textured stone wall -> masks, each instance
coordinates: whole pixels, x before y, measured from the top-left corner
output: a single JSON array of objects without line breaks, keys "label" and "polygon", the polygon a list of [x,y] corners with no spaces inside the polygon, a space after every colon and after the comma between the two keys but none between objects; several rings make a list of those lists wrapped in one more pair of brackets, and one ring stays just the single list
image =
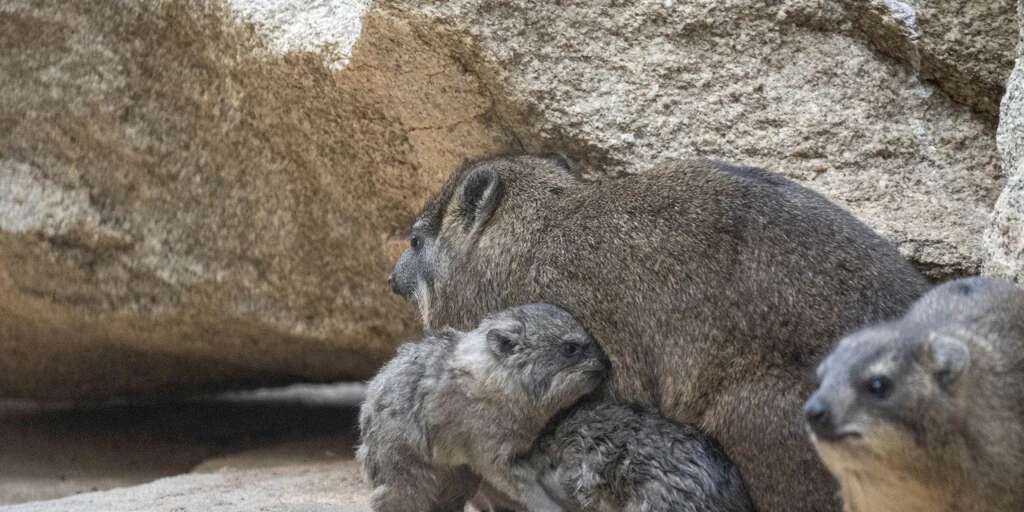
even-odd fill
[{"label": "textured stone wall", "polygon": [[936,280],[983,270],[1022,277],[1021,195],[1019,66],[998,114],[1018,39],[1013,1],[786,1],[601,2],[379,1],[230,0],[223,3],[193,0],[80,2],[7,0],[0,10],[0,396],[78,398],[193,391],[294,381],[366,378],[417,325],[411,311],[389,293],[384,282],[412,214],[451,169],[466,159],[499,152],[561,148],[580,157],[590,178],[642,171],[662,159],[702,155],[772,169],[802,181],[844,205],[897,243],[903,252]]},{"label": "textured stone wall", "polygon": [[1021,38],[1017,43],[1017,62],[1007,83],[1007,90],[1003,99],[997,137],[1004,172],[1007,177],[1006,185],[996,204],[992,222],[986,237],[988,251],[987,272],[1012,278],[1019,282],[1024,281],[1024,61],[1021,57],[1024,53],[1024,2],[1018,2],[1021,24],[1020,30]]}]

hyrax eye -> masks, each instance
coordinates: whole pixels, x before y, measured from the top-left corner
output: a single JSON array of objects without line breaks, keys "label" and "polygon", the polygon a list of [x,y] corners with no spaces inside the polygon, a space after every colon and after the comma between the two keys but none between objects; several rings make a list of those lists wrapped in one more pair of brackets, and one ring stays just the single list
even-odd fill
[{"label": "hyrax eye", "polygon": [[410,247],[415,250],[420,248],[422,245],[422,240],[419,236],[415,235],[413,235],[410,239]]},{"label": "hyrax eye", "polygon": [[876,376],[868,379],[864,384],[864,390],[874,397],[880,399],[886,398],[891,392],[892,386],[892,382],[888,377],[882,376]]},{"label": "hyrax eye", "polygon": [[582,345],[578,343],[574,342],[566,342],[562,344],[560,349],[563,356],[569,358],[575,357],[582,353],[583,349]]},{"label": "hyrax eye", "polygon": [[503,337],[499,339],[499,344],[500,348],[503,353],[512,353],[515,347],[514,342],[509,338]]}]

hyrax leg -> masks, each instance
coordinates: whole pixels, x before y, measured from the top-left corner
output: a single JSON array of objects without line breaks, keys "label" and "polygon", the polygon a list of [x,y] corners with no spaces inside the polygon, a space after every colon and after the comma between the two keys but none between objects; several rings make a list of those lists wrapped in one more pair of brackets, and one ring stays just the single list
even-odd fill
[{"label": "hyrax leg", "polygon": [[530,512],[564,512],[564,508],[552,499],[541,484],[539,472],[525,460],[514,460],[508,464],[498,481],[491,481],[494,487],[512,497],[519,502]]},{"label": "hyrax leg", "polygon": [[434,468],[409,461],[401,478],[393,478],[387,484],[376,486],[371,495],[371,508],[376,512],[422,512],[426,509],[430,512],[463,512],[468,499],[475,493],[480,479],[466,469],[459,469],[451,471],[438,471]]}]

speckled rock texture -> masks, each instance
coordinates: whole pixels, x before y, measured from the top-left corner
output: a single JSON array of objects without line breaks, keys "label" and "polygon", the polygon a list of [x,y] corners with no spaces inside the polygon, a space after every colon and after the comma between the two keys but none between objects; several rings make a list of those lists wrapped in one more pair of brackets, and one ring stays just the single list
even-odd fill
[{"label": "speckled rock texture", "polygon": [[908,65],[926,79],[931,80],[958,102],[972,106],[993,119],[998,115],[1000,99],[1003,95],[1008,71],[1013,65],[1015,54],[1012,42],[1016,36],[1016,8],[1014,0],[979,1],[941,0],[845,0],[841,3],[848,9],[857,29],[868,35],[870,46]]},{"label": "speckled rock texture", "polygon": [[1002,103],[997,139],[1004,170],[1007,176],[1006,185],[996,204],[992,224],[987,234],[986,240],[989,253],[985,271],[1024,282],[1024,1],[1018,1],[1018,8],[1021,15],[1020,40],[1017,47],[1018,60],[1007,85],[1007,91]]},{"label": "speckled rock texture", "polygon": [[1000,258],[1019,265],[1020,255],[997,256],[1014,229],[1013,196],[999,200],[1006,230],[990,229],[993,206],[1007,182],[996,149],[996,109],[1012,65],[1017,34],[1010,1],[819,1],[566,2],[424,1],[170,0],[164,2],[6,0],[0,8],[0,396],[83,399],[125,395],[157,395],[307,380],[367,378],[417,326],[412,311],[389,293],[385,281],[410,218],[451,169],[467,158],[508,151],[562,149],[579,157],[589,178],[641,171],[664,159],[699,155],[771,168],[821,191],[895,241],[903,253],[934,278],[975,273]]}]

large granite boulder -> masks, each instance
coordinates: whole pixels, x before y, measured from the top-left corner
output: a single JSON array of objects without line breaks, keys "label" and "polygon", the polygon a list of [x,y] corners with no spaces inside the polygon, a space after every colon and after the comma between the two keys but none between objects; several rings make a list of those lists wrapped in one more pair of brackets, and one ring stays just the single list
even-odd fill
[{"label": "large granite boulder", "polygon": [[417,325],[411,310],[390,294],[384,282],[412,213],[461,160],[495,152],[563,148],[581,158],[591,178],[641,171],[662,159],[701,155],[772,168],[821,191],[894,240],[908,257],[935,278],[979,272],[1004,230],[984,234],[1004,181],[995,147],[996,109],[1013,58],[1016,35],[1012,1],[972,3],[933,1],[644,2],[494,2],[486,0],[304,2],[289,0],[59,2],[54,0],[7,0],[0,8],[0,396],[77,399],[196,391],[303,380],[366,378]]},{"label": "large granite boulder", "polygon": [[380,26],[345,72],[338,72],[336,54],[277,48],[228,6],[209,2],[14,2],[0,5],[0,211],[0,396],[55,398],[101,398],[113,395],[181,392],[302,380],[367,378],[417,326],[413,313],[389,292],[385,281],[410,216],[438,181],[465,156],[504,149],[506,138],[490,117],[490,99],[442,48],[434,50],[407,29]]}]

